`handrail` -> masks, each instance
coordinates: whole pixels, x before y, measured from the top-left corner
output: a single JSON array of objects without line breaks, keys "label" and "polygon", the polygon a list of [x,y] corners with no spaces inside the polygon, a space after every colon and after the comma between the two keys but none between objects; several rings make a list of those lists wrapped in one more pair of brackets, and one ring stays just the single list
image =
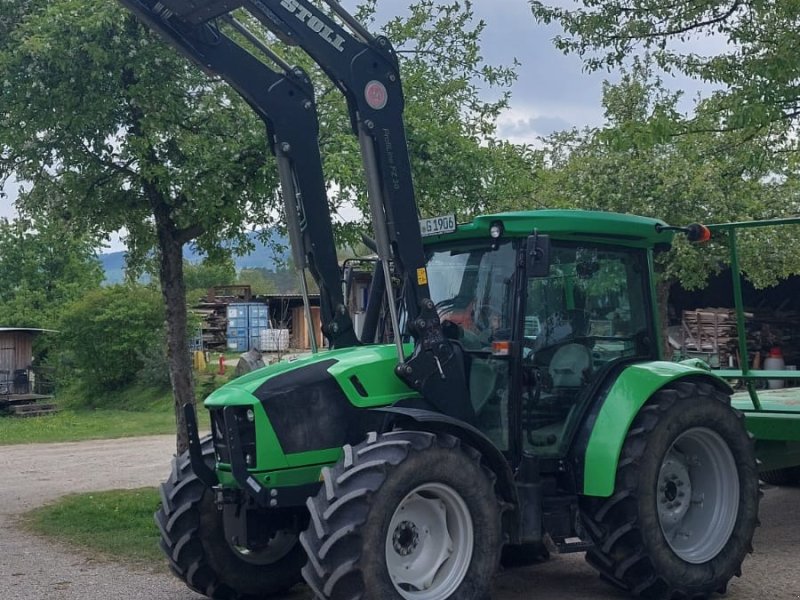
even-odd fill
[{"label": "handrail", "polygon": [[713,232],[726,232],[729,238],[730,256],[730,267],[732,279],[735,312],[736,316],[739,356],[744,358],[740,361],[740,370],[723,369],[715,372],[724,378],[743,379],[748,391],[755,411],[763,411],[762,406],[754,382],[761,379],[800,379],[800,372],[792,371],[759,370],[751,369],[749,365],[741,277],[738,248],[737,230],[742,229],[786,225],[800,225],[800,216],[783,218],[725,223],[706,225]]}]

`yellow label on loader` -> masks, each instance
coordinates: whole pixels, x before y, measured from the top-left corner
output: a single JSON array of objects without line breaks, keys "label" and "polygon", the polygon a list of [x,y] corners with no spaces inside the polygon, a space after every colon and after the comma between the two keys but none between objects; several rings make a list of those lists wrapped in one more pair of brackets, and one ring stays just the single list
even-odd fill
[{"label": "yellow label on loader", "polygon": [[428,281],[426,269],[423,267],[424,268],[419,268],[417,269],[417,273],[418,285],[427,285]]}]

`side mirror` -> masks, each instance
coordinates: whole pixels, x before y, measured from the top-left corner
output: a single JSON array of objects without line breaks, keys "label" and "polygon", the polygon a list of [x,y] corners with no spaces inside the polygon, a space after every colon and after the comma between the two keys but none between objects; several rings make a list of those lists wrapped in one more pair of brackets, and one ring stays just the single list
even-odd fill
[{"label": "side mirror", "polygon": [[548,277],[550,269],[550,240],[549,236],[539,234],[535,231],[532,235],[528,236],[526,247],[526,265],[527,275],[529,278],[538,277]]}]

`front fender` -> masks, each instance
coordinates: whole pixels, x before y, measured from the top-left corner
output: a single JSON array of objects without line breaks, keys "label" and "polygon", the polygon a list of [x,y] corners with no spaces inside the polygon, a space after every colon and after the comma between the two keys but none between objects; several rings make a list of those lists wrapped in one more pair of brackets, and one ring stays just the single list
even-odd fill
[{"label": "front fender", "polygon": [[659,361],[632,365],[623,370],[609,388],[604,398],[599,399],[600,405],[599,410],[590,411],[586,425],[591,429],[583,460],[583,494],[591,496],[608,497],[613,493],[619,457],[630,426],[641,408],[654,393],[668,384],[682,379],[704,380],[728,394],[732,393],[730,386],[699,362],[672,363]]}]

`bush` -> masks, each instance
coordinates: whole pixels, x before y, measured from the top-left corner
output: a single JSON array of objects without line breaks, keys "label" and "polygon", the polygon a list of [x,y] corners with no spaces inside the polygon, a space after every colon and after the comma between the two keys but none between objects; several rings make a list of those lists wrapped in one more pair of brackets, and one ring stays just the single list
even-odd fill
[{"label": "bush", "polygon": [[112,286],[88,292],[83,298],[67,307],[60,323],[59,346],[61,353],[59,363],[60,379],[81,388],[86,394],[119,390],[136,379],[137,375],[145,366],[144,356],[155,342],[163,340],[164,310],[160,294],[154,288],[133,284]]}]

